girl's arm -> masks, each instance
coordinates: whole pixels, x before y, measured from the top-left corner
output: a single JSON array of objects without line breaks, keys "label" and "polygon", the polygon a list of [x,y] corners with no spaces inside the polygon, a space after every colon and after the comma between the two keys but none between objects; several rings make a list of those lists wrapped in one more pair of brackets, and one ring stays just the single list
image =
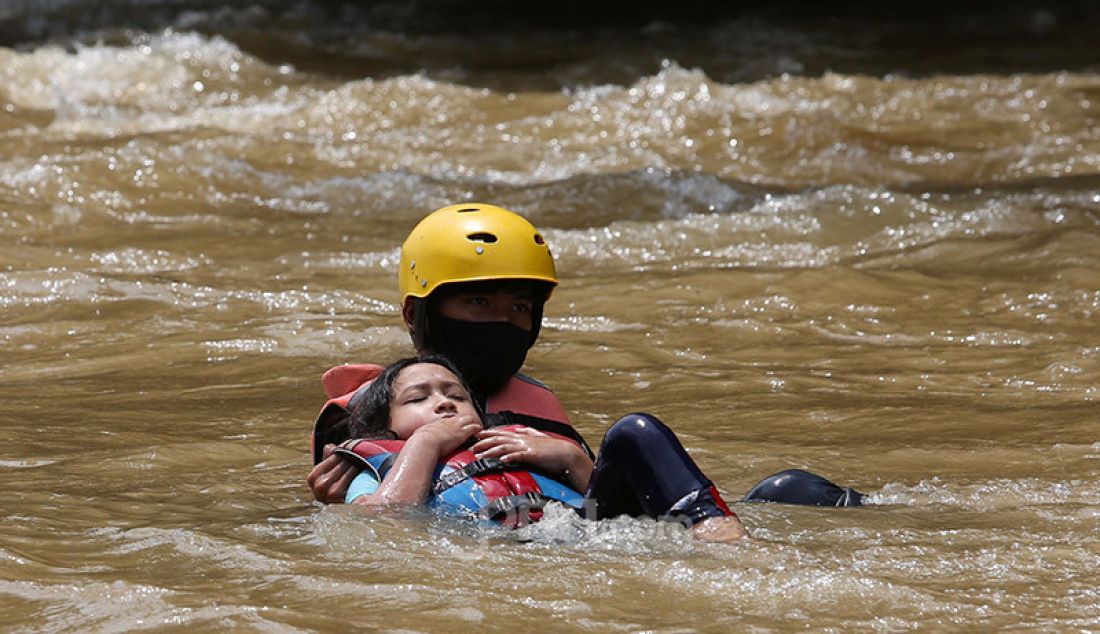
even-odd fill
[{"label": "girl's arm", "polygon": [[481,423],[476,417],[454,416],[429,423],[416,430],[402,448],[390,469],[376,491],[356,498],[353,504],[375,507],[399,504],[418,504],[424,501],[431,484],[433,473],[440,459],[453,451],[470,437],[482,429]]},{"label": "girl's arm", "polygon": [[592,461],[581,447],[570,441],[554,437],[529,427],[522,427],[514,430],[490,429],[478,433],[478,441],[471,448],[477,458],[497,457],[506,463],[521,463],[529,465],[582,493],[586,491],[593,468]]}]

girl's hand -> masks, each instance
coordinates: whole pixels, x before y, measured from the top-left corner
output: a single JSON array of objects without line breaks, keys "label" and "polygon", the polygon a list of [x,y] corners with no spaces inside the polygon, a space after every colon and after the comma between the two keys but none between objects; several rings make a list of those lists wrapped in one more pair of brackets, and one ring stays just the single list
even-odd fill
[{"label": "girl's hand", "polygon": [[476,434],[484,429],[477,415],[456,414],[445,416],[428,423],[417,429],[409,439],[409,442],[418,445],[422,444],[436,448],[436,459],[441,458],[451,453]]},{"label": "girl's hand", "polygon": [[477,458],[495,457],[506,463],[523,463],[534,467],[550,476],[561,479],[578,491],[585,491],[592,469],[592,462],[580,447],[570,441],[554,437],[529,427],[520,427],[512,430],[494,429],[484,430],[476,434],[479,440],[471,448]]}]

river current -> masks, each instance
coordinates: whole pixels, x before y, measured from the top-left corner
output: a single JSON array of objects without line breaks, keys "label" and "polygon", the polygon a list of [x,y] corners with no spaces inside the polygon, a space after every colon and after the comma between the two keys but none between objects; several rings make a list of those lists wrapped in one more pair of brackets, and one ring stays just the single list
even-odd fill
[{"label": "river current", "polygon": [[[1100,60],[1080,56],[1070,36],[1062,49],[1022,49],[978,67],[973,58],[862,54],[869,26],[780,27],[735,19],[696,28],[659,23],[602,31],[495,35],[479,45],[454,34],[361,30],[353,45],[306,20],[198,6],[154,28],[111,29],[93,25],[65,36],[35,33],[0,48],[0,470],[7,493],[0,505],[0,628],[9,631],[245,630],[343,631],[352,626],[391,631],[735,631],[973,629],[1093,630],[1100,624]],[[593,444],[622,413],[649,410],[670,424],[731,502],[775,470],[806,467],[871,495],[871,507],[839,509],[735,504],[757,543],[731,546],[696,543],[679,527],[630,518],[587,524],[562,511],[519,533],[473,528],[413,512],[381,517],[313,502],[306,485],[308,431],[323,402],[319,375],[332,364],[394,360],[411,352],[398,315],[397,246],[420,217],[439,206],[474,199],[522,212],[545,232],[561,277],[526,369],[555,389],[577,427]],[[1033,30],[1083,29],[1041,12],[1031,17]]]}]

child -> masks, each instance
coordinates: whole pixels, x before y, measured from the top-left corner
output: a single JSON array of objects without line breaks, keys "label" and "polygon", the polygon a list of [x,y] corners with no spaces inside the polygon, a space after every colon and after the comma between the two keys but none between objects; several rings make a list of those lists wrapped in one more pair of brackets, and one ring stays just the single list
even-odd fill
[{"label": "child", "polygon": [[580,443],[528,426],[512,426],[509,415],[482,415],[459,371],[443,356],[427,356],[400,360],[386,368],[370,385],[348,419],[350,439],[337,450],[360,460],[365,469],[349,486],[346,502],[370,506],[425,503],[444,512],[465,514],[515,525],[540,518],[543,504],[554,499],[595,520],[624,514],[676,520],[688,526],[698,538],[716,541],[735,541],[748,536],[743,526],[688,455],[671,430],[653,416],[632,413],[615,423],[605,436],[595,465]]}]

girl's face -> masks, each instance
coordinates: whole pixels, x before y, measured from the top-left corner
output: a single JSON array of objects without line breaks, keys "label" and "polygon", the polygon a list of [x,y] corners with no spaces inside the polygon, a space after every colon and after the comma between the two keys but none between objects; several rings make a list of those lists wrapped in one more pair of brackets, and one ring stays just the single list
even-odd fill
[{"label": "girl's face", "polygon": [[399,439],[406,440],[418,429],[429,422],[464,415],[477,417],[477,412],[470,397],[457,377],[444,367],[431,363],[416,363],[403,369],[393,383],[389,417],[389,428]]}]

